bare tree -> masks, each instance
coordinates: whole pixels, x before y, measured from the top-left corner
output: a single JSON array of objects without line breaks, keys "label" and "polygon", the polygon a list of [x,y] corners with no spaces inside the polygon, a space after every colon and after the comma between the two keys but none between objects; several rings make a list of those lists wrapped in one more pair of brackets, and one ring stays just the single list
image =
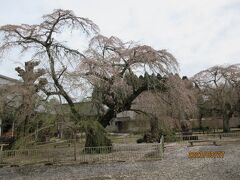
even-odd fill
[{"label": "bare tree", "polygon": [[223,117],[223,128],[224,132],[228,132],[230,130],[229,125],[229,121],[232,116],[234,112],[239,112],[240,102],[240,67],[239,63],[234,65],[222,66],[215,66],[208,69],[200,72],[193,76],[193,79],[196,85],[199,89],[203,96],[205,104],[206,102],[213,113],[214,112],[219,115]]},{"label": "bare tree", "polygon": [[29,122],[35,115],[35,111],[37,107],[37,99],[39,99],[38,95],[37,94],[47,83],[47,82],[46,78],[39,78],[42,76],[46,73],[44,69],[38,68],[40,69],[35,69],[35,67],[39,65],[40,61],[27,61],[29,62],[25,62],[25,66],[23,70],[20,66],[14,69],[18,72],[18,77],[19,75],[22,79],[24,81],[20,84],[15,86],[15,90],[21,97],[21,103],[17,110],[18,125],[21,127],[20,132],[23,136],[26,136],[27,132],[27,126]]},{"label": "bare tree", "polygon": [[[150,115],[150,131],[145,134],[143,139],[140,139],[144,142],[152,142],[153,140],[160,139],[162,134],[167,135],[167,138],[169,137],[168,135],[172,135],[174,129],[178,129],[181,130],[180,125],[185,124],[190,124],[189,118],[194,117],[196,110],[196,100],[193,85],[193,83],[185,77],[182,79],[177,74],[173,75],[169,75],[165,83],[166,91],[156,91],[158,90],[151,91],[147,91],[143,93],[137,97],[136,101],[134,101],[132,106],[136,109],[143,111]],[[185,126],[181,128],[186,131],[186,128],[184,129]],[[191,127],[187,127],[189,131]]]},{"label": "bare tree", "polygon": [[[86,133],[91,132],[90,136],[87,135],[87,138],[91,144],[86,144],[87,146],[110,145],[110,141],[105,137],[104,131],[98,123],[99,122],[83,122],[81,116],[76,109],[74,103],[74,99],[68,91],[69,85],[64,84],[67,72],[71,71],[75,67],[70,65],[86,56],[76,49],[70,48],[66,43],[59,39],[60,35],[64,33],[68,29],[71,31],[76,30],[82,33],[86,33],[87,35],[98,32],[98,26],[88,19],[76,16],[72,11],[68,10],[57,9],[52,13],[43,16],[43,22],[39,24],[31,25],[24,24],[20,25],[7,25],[0,27],[0,32],[2,36],[0,50],[2,53],[8,49],[17,48],[21,48],[22,52],[32,53],[32,56],[39,59],[47,65],[48,72],[57,91],[46,89],[44,91],[48,96],[53,95],[61,95],[67,102],[71,110],[72,118],[76,128],[80,126],[84,128]],[[99,137],[102,137],[101,141],[97,141]]]},{"label": "bare tree", "polygon": [[[136,111],[131,108],[133,102],[143,91],[151,90],[166,91],[166,80],[169,74],[176,72],[178,68],[178,64],[174,56],[165,50],[156,50],[149,46],[136,44],[132,42],[122,42],[118,37],[110,37],[110,38],[100,35],[96,35],[90,42],[88,50],[85,52],[85,56],[81,62],[78,71],[74,72],[76,76],[83,75],[90,83],[94,87],[93,96],[93,100],[98,104],[104,104],[107,108],[107,112],[99,118],[99,122],[105,127],[109,124],[109,122],[117,113],[128,110]],[[153,75],[148,75],[148,73],[153,73]]]},{"label": "bare tree", "polygon": [[35,61],[27,61],[25,65],[24,69],[17,67],[16,70],[23,81],[17,81],[11,84],[7,84],[1,87],[0,90],[1,95],[0,102],[2,108],[0,108],[0,114],[6,115],[7,113],[11,113],[13,117],[12,128],[14,135],[14,126],[19,130],[17,135],[25,136],[27,132],[27,127],[31,118],[34,117],[37,104],[37,100],[40,98],[37,94],[41,88],[47,84],[47,80],[44,78],[39,78],[46,73],[45,72],[44,69],[33,69],[40,63]]}]

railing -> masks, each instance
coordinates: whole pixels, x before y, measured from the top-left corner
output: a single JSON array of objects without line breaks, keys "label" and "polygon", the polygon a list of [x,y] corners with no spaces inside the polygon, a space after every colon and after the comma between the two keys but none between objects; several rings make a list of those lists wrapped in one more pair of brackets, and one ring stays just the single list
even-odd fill
[{"label": "railing", "polygon": [[[176,141],[192,140],[203,139],[214,137],[212,138],[218,138],[220,139],[224,137],[240,137],[240,132],[233,132],[235,133],[229,132],[231,133],[218,133],[204,134],[200,134],[184,135],[180,135],[182,134],[176,135]],[[196,138],[198,139],[195,139]]]},{"label": "railing", "polygon": [[75,157],[74,147],[61,148],[49,149],[34,149],[16,150],[12,150],[4,151],[0,152],[0,164],[22,164],[43,163],[50,163],[48,162],[54,163],[69,162],[74,161],[76,156],[76,161],[82,163],[98,163],[116,161],[128,161],[151,160],[155,160],[163,158],[164,146],[164,139],[162,135],[160,143],[138,144],[114,144],[113,146],[91,147],[86,147],[77,149]]},{"label": "railing", "polygon": [[141,138],[141,136],[136,136],[130,137],[132,136],[128,137],[130,136],[125,137],[125,136],[116,137],[113,136],[109,138],[111,139],[113,143],[115,143],[120,144],[118,143],[123,144],[129,144],[136,143],[139,138]]},{"label": "railing", "polygon": [[236,132],[234,133],[224,133],[212,134],[208,134],[208,136],[219,137],[219,138],[224,137],[239,137],[240,136],[240,132]]}]

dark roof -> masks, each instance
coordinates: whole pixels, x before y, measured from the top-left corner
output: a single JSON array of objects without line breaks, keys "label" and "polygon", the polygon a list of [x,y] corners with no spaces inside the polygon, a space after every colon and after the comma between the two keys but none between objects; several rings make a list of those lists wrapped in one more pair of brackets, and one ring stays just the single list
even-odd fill
[{"label": "dark roof", "polygon": [[5,76],[0,74],[0,78],[3,79],[14,82],[19,82],[19,80]]},{"label": "dark roof", "polygon": [[[89,101],[85,102],[81,102],[75,103],[75,107],[78,112],[80,115],[89,116],[95,116],[99,115],[100,112],[99,111],[97,107],[93,102]],[[70,109],[68,104],[62,104],[60,107],[64,108],[60,110],[63,110],[65,112],[70,112]]]}]

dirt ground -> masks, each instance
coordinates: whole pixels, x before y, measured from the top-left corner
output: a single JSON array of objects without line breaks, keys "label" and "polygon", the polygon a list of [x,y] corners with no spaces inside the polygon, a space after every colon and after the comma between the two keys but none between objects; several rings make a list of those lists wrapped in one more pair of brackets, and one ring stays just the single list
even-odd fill
[{"label": "dirt ground", "polygon": [[[93,180],[102,179],[154,179],[158,180],[165,179],[194,179],[225,180],[223,179],[232,180],[240,180],[240,140],[226,143],[228,142],[223,143],[219,146],[215,146],[208,144],[192,147],[188,147],[186,143],[174,143],[166,144],[166,147],[163,160],[157,161],[129,162],[123,162],[103,164],[86,164],[64,165],[59,166],[55,165],[51,166],[35,166],[13,167],[5,167],[0,169],[0,179],[6,180],[13,179],[25,180],[30,179],[89,179]],[[225,151],[225,158],[203,158],[189,159],[187,153],[191,151]]]}]

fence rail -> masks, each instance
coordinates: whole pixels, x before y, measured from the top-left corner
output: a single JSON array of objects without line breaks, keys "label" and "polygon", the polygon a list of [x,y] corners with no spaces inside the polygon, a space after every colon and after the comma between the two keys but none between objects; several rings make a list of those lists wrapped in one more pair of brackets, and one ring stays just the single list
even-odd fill
[{"label": "fence rail", "polygon": [[67,162],[75,160],[81,163],[107,162],[114,161],[133,161],[146,160],[159,159],[163,158],[164,144],[164,139],[162,135],[160,143],[138,144],[114,144],[113,146],[91,147],[85,147],[74,150],[74,147],[47,149],[34,149],[14,150],[0,151],[0,164],[22,164],[43,163],[48,163],[46,162],[56,163]]},{"label": "fence rail", "polygon": [[240,137],[240,132],[235,132],[233,133],[220,133],[204,134],[198,134],[186,135],[182,135],[180,134],[176,135],[176,141],[194,140],[200,139],[213,138],[220,138],[220,139],[224,137]]}]

